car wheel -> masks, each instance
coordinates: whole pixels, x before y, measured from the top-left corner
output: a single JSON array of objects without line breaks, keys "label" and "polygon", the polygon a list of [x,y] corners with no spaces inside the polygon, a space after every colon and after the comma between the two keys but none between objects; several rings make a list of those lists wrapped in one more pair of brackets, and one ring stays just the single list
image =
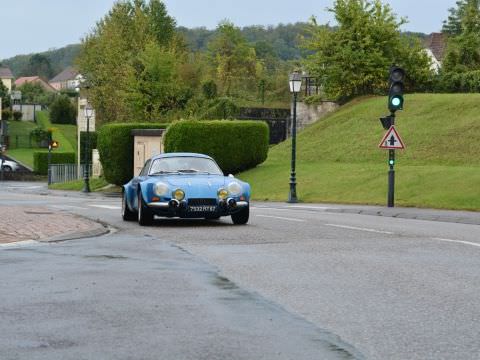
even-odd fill
[{"label": "car wheel", "polygon": [[249,206],[247,206],[247,207],[234,214],[231,215],[232,220],[235,225],[243,225],[247,223],[249,219]]},{"label": "car wheel", "polygon": [[4,166],[3,167],[3,171],[7,172],[11,172],[12,170],[12,168],[10,166],[6,165]]},{"label": "car wheel", "polygon": [[143,198],[140,188],[138,191],[138,221],[141,226],[144,226],[151,225],[153,221],[153,214],[151,210],[147,207],[143,200]]},{"label": "car wheel", "polygon": [[132,221],[136,220],[137,216],[137,215],[135,212],[131,211],[128,205],[127,200],[127,193],[124,191],[122,198],[122,217],[124,221]]}]

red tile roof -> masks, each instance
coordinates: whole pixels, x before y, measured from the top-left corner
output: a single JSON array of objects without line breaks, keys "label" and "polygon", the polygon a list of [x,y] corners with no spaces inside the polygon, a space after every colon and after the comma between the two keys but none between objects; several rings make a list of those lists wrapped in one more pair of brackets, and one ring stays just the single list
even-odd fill
[{"label": "red tile roof", "polygon": [[40,84],[45,90],[50,91],[56,91],[56,89],[54,88],[39,76],[32,76],[30,77],[22,77],[18,79],[15,81],[15,85],[18,87],[23,85],[27,83],[32,83],[32,82]]}]

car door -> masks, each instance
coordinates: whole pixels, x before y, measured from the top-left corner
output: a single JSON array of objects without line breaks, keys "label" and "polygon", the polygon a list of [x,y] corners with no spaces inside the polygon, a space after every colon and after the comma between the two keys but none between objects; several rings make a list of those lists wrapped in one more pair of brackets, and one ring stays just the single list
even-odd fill
[{"label": "car door", "polygon": [[138,209],[138,192],[139,184],[148,179],[148,175],[150,167],[151,161],[151,159],[148,159],[138,176],[134,177],[132,180],[132,186],[135,197],[132,199],[132,203],[133,203],[135,208]]}]

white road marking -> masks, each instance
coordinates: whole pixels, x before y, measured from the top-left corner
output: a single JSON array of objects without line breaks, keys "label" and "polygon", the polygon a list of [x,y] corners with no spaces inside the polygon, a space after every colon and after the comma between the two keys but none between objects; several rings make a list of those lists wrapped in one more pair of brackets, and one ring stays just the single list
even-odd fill
[{"label": "white road marking", "polygon": [[276,208],[264,207],[252,206],[251,209],[260,210],[268,210],[285,211],[289,211],[288,209],[282,208]]},{"label": "white road marking", "polygon": [[0,244],[0,248],[10,248],[26,246],[30,245],[39,244],[39,242],[32,240],[25,240],[27,241],[22,241],[10,243]]},{"label": "white road marking", "polygon": [[50,207],[58,209],[74,209],[87,210],[87,208],[83,207],[76,206],[70,205],[50,205]]},{"label": "white road marking", "polygon": [[93,204],[88,206],[93,207],[99,208],[113,210],[120,210],[121,208],[120,206],[104,205],[99,205]]},{"label": "white road marking", "polygon": [[325,224],[325,226],[327,226],[345,229],[360,231],[367,232],[385,234],[392,235],[395,233],[391,232],[378,230],[366,228],[355,227],[342,225],[334,224]]},{"label": "white road marking", "polygon": [[333,209],[332,207],[316,206],[307,206],[295,205],[286,206],[289,208],[306,209],[324,210]]},{"label": "white road marking", "polygon": [[439,238],[432,238],[433,240],[445,242],[457,243],[462,244],[469,245],[477,247],[480,247],[480,243],[476,243],[465,241],[449,239]]},{"label": "white road marking", "polygon": [[261,215],[254,215],[257,217],[271,218],[281,220],[297,222],[305,222],[305,220],[292,218],[280,217],[275,216]]}]

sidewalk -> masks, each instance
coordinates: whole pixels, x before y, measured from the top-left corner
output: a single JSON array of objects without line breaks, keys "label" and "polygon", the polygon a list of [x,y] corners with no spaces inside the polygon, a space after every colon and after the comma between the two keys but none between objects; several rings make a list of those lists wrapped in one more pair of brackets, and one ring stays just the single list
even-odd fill
[{"label": "sidewalk", "polygon": [[96,236],[106,233],[107,229],[102,225],[96,222],[77,216],[61,212],[56,212],[44,207],[0,206],[0,244],[30,240],[43,241],[59,241],[77,238]]}]

